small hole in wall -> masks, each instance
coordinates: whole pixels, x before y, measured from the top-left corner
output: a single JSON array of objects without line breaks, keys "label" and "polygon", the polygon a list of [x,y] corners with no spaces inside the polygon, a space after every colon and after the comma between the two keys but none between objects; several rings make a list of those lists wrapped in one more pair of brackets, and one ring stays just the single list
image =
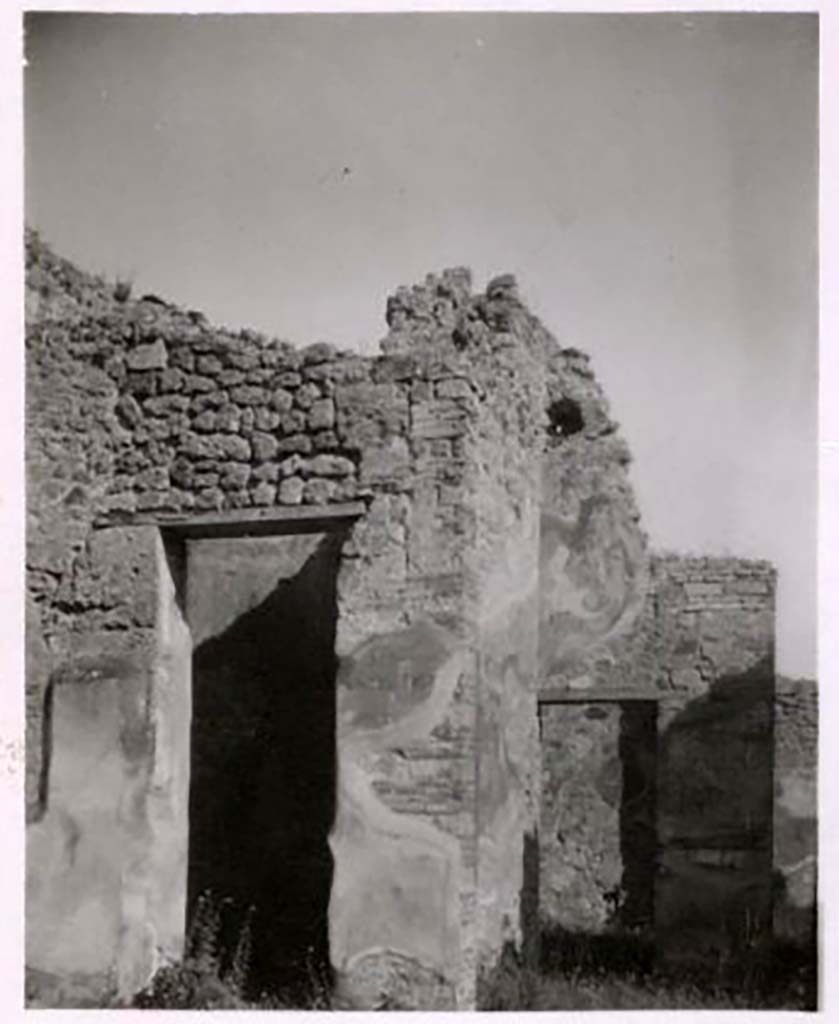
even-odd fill
[{"label": "small hole in wall", "polygon": [[585,424],[581,408],[578,402],[570,398],[564,397],[548,406],[549,432],[554,436],[567,436],[575,434],[583,430]]}]

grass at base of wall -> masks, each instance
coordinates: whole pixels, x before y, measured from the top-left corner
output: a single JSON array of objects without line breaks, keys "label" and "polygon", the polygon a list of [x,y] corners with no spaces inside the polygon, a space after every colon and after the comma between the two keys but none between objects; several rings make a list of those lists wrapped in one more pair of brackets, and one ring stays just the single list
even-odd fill
[{"label": "grass at base of wall", "polygon": [[[507,947],[494,970],[481,976],[478,988],[478,1009],[502,1011],[692,1009],[766,1009],[815,1010],[817,1005],[817,964],[814,950],[775,940],[757,942],[735,957],[686,965],[661,962],[650,939],[638,934],[587,935],[558,932],[543,933],[539,967],[527,966],[512,947]],[[189,932],[184,959],[160,969],[145,990],[135,997],[132,1006],[151,1009],[336,1009],[327,972],[312,961],[307,964],[295,989],[267,994],[249,991],[250,929],[246,921],[232,955],[223,955],[219,940],[221,916],[219,906],[208,893],[201,900]]]},{"label": "grass at base of wall", "polygon": [[479,986],[479,1008],[483,1010],[517,1010],[768,1009],[813,1010],[817,1009],[817,973],[814,953],[797,946],[773,941],[743,953],[738,959],[714,964],[683,966],[656,964],[650,943],[632,936],[587,937],[578,935],[564,937],[553,935],[546,938],[539,969],[522,964],[513,950],[507,948],[496,969],[482,977]]},{"label": "grass at base of wall", "polygon": [[173,1009],[206,1009],[215,1010],[248,1009],[284,1010],[291,1009],[332,1010],[331,982],[324,969],[311,958],[305,964],[297,984],[284,990],[269,993],[252,991],[250,981],[251,941],[250,920],[246,918],[231,956],[223,950],[220,939],[222,919],[222,905],[209,892],[199,897],[197,910],[187,937],[185,955],[181,960],[160,968],[146,987],[133,998],[131,1005],[135,1008],[160,1010]]}]

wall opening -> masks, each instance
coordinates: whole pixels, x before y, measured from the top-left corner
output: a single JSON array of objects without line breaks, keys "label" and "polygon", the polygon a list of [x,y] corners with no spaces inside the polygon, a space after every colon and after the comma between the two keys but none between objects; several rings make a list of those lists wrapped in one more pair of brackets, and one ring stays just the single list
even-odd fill
[{"label": "wall opening", "polygon": [[656,702],[645,700],[614,700],[540,703],[543,796],[540,829],[540,918],[546,945],[585,937],[586,941],[621,934],[648,935],[652,930],[655,869],[657,854],[656,813]]},{"label": "wall opening", "polygon": [[548,416],[551,433],[557,436],[569,436],[580,432],[586,427],[580,403],[568,397],[564,397],[551,403],[548,408]]},{"label": "wall opening", "polygon": [[251,921],[246,989],[255,995],[300,987],[329,964],[327,917],[333,867],[327,840],[335,812],[335,678],[336,578],[344,531],[187,541],[187,609],[194,640],[188,871],[188,933],[203,898],[220,911],[222,961],[232,961],[247,920]]},{"label": "wall opening", "polygon": [[622,790],[620,818],[621,851],[623,863],[622,900],[617,916],[617,922],[621,928],[633,931],[651,931],[654,920],[654,886],[658,852],[656,783],[657,777],[657,704],[652,701],[627,701],[620,704],[620,725],[619,752],[622,769]]}]

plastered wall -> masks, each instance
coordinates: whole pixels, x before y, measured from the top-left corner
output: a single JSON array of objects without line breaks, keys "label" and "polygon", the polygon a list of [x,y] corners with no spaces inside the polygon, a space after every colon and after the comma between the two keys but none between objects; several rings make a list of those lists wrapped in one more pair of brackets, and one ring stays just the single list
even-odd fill
[{"label": "plastered wall", "polygon": [[[33,1005],[78,1005],[112,992],[128,999],[160,964],[181,954],[187,907],[195,661],[208,638],[204,598],[226,623],[219,636],[256,609],[238,585],[199,583],[203,563],[189,556],[190,539],[209,529],[232,545],[219,579],[248,561],[236,541],[257,527],[266,544],[255,565],[272,575],[271,531],[293,547],[325,529],[335,540],[330,572],[329,711],[333,739],[325,936],[341,1006],[471,1008],[479,1002],[479,980],[509,948],[535,964],[541,926],[583,930],[652,921],[669,951],[717,949],[766,926],[771,906],[773,749],[785,774],[775,778],[775,856],[791,908],[781,927],[800,931],[812,891],[812,706],[798,692],[773,704],[774,572],[766,563],[650,556],[627,472],[630,457],[585,354],[560,346],[523,304],[509,274],[473,293],[468,271],[452,269],[389,297],[380,357],[365,358],[318,343],[302,348],[251,332],[214,329],[202,316],[151,296],[119,302],[105,282],[84,274],[27,235],[27,665],[28,960]],[[101,785],[84,783],[86,758],[102,756],[109,766]]]},{"label": "plastered wall", "polygon": [[[640,922],[631,904],[647,900],[637,886],[651,886],[652,911],[639,919],[655,935],[661,954],[671,958],[714,957],[765,935],[771,924],[773,818],[774,570],[765,562],[656,555],[650,561],[640,604],[630,628],[616,628],[609,640],[619,659],[603,657],[578,685],[549,689],[543,713],[543,771],[554,791],[543,800],[542,913],[548,927],[595,932]],[[620,744],[622,716],[644,704],[654,709],[655,735],[629,733]],[[640,804],[644,814],[629,830],[633,814]],[[629,787],[627,769],[635,780]]]}]

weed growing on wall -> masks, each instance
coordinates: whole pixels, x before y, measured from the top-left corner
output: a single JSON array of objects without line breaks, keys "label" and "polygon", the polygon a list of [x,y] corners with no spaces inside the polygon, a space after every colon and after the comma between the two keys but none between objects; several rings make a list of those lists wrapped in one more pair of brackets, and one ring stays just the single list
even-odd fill
[{"label": "weed growing on wall", "polygon": [[114,284],[113,295],[115,300],[120,303],[125,303],[130,299],[133,288],[133,282],[127,278],[119,277]]},{"label": "weed growing on wall", "polygon": [[184,957],[181,961],[165,966],[158,970],[147,987],[135,997],[134,1005],[141,1008],[160,1009],[234,1009],[247,1007],[244,992],[250,946],[250,923],[248,918],[241,931],[232,964],[226,970],[222,963],[220,936],[222,917],[219,904],[208,892],[199,897],[195,914],[187,938]]},{"label": "weed growing on wall", "polygon": [[221,939],[223,908],[219,901],[208,891],[199,898],[187,938],[184,957],[179,961],[160,968],[147,987],[136,996],[132,1005],[137,1008],[158,1009],[310,1009],[328,1010],[332,1008],[331,986],[323,970],[316,966],[313,953],[307,962],[304,983],[292,992],[260,993],[256,998],[248,991],[252,951],[252,912],[248,913],[238,935],[232,957],[223,956]]}]

